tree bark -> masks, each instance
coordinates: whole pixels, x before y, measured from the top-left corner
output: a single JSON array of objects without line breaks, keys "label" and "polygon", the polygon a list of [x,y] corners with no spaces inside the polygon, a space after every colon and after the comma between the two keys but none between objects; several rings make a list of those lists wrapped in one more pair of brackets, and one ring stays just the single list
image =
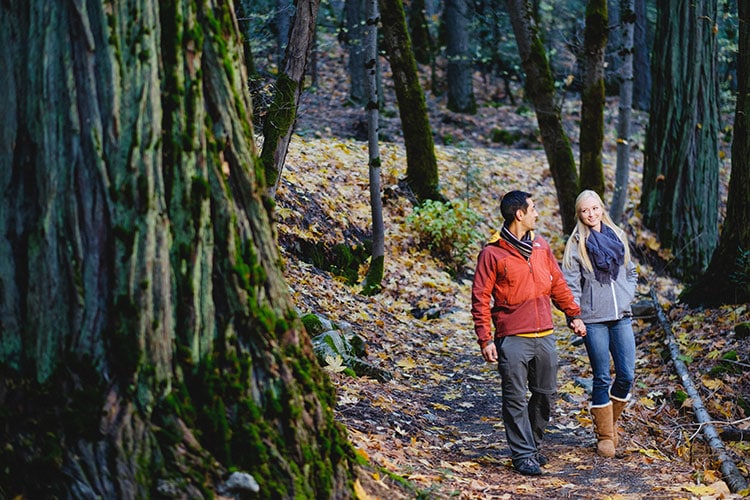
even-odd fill
[{"label": "tree bark", "polygon": [[253,474],[265,498],[341,498],[351,496],[349,446],[330,409],[336,404],[332,386],[316,361],[285,285],[254,151],[251,108],[238,28],[230,2],[98,2],[29,0],[0,3],[0,112],[0,189],[13,195],[0,197],[0,435],[0,496],[32,498],[150,498],[167,495],[185,498],[213,498],[222,473],[231,467]]},{"label": "tree bark", "polygon": [[296,0],[293,19],[282,70],[277,78],[275,92],[263,129],[264,141],[260,159],[265,171],[265,180],[269,190],[270,197],[274,198],[280,179],[297,116],[297,111],[303,87],[307,64],[315,41],[317,16],[321,0]]},{"label": "tree bark", "polygon": [[711,263],[705,273],[684,291],[681,297],[687,304],[714,306],[722,304],[738,304],[750,302],[750,223],[750,142],[750,61],[750,6],[745,2],[738,2],[739,28],[738,74],[737,83],[738,87],[732,148],[732,165],[727,202],[726,217],[723,224],[719,243],[711,259]]},{"label": "tree bark", "polygon": [[673,273],[689,281],[705,270],[718,240],[719,197],[718,186],[719,161],[718,148],[719,120],[716,19],[718,3],[714,0],[695,3],[671,0],[660,4],[656,46],[661,47],[654,65],[654,94],[660,98],[652,100],[646,143],[641,209],[645,225],[657,233],[664,248],[671,249],[674,256]]},{"label": "tree bark", "polygon": [[368,95],[367,96],[366,84],[367,76],[365,68],[366,62],[366,52],[364,36],[365,29],[365,1],[361,0],[345,0],[346,24],[346,33],[344,37],[349,56],[348,61],[348,66],[350,81],[350,88],[349,97],[352,102],[356,104],[366,104]]},{"label": "tree bark", "polygon": [[604,177],[602,159],[602,149],[604,137],[605,76],[604,68],[605,50],[608,37],[608,17],[607,0],[588,0],[584,33],[584,72],[582,94],[582,106],[580,132],[580,189],[590,189],[604,196]]},{"label": "tree bark", "polygon": [[443,15],[443,22],[445,27],[447,41],[446,45],[448,93],[447,108],[452,111],[460,113],[475,114],[477,109],[473,91],[473,64],[469,41],[470,12],[466,0],[446,0]]},{"label": "tree bark", "polygon": [[621,33],[618,39],[622,44],[617,51],[619,55],[619,110],[617,130],[617,153],[615,183],[612,200],[610,207],[610,217],[618,224],[622,222],[628,192],[630,164],[630,130],[633,100],[633,36],[636,17],[634,9],[634,0],[619,0]]},{"label": "tree bark", "polygon": [[426,103],[406,26],[403,4],[401,0],[379,0],[383,32],[382,40],[391,68],[399,110],[407,158],[406,183],[420,202],[428,199],[437,200],[444,200],[439,191],[439,182],[437,164],[434,148],[434,141],[428,117]]},{"label": "tree bark", "polygon": [[643,111],[648,111],[650,106],[652,85],[650,56],[652,43],[651,42],[652,37],[648,30],[647,11],[647,0],[634,0],[636,19],[633,36],[634,38],[634,59],[633,63],[634,69],[634,104],[637,109]]},{"label": "tree bark", "polygon": [[410,5],[408,19],[408,24],[410,36],[413,43],[413,48],[416,61],[425,65],[432,65],[434,61],[435,43],[430,32],[425,11],[426,9],[425,0],[413,0]]},{"label": "tree bark", "polygon": [[379,67],[377,63],[377,32],[379,21],[377,5],[377,0],[366,0],[366,22],[365,37],[368,102],[367,106],[368,130],[370,196],[372,221],[372,251],[369,269],[363,284],[363,294],[372,295],[380,291],[384,270],[384,226],[381,187],[381,160],[379,152],[379,100],[377,80],[377,75]]},{"label": "tree bark", "polygon": [[540,38],[528,0],[506,0],[525,75],[525,85],[526,93],[534,106],[547,159],[556,189],[563,229],[566,234],[570,234],[575,226],[575,201],[579,188],[579,181],[570,141],[563,128],[559,105],[555,102],[555,92],[554,81],[544,47]]}]

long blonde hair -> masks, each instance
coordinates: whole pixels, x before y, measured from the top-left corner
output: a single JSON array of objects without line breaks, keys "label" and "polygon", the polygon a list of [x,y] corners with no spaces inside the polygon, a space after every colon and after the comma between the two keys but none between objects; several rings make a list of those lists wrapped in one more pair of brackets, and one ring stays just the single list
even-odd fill
[{"label": "long blonde hair", "polygon": [[583,267],[589,271],[593,271],[593,267],[586,248],[586,240],[592,230],[581,219],[580,215],[582,202],[587,199],[592,199],[598,203],[602,209],[602,223],[611,228],[622,242],[625,250],[624,260],[625,264],[630,263],[630,255],[629,246],[626,233],[613,222],[600,197],[594,190],[584,190],[578,196],[575,203],[576,221],[576,225],[566,244],[563,259],[563,266],[571,269],[574,265],[572,254],[572,248],[576,244]]}]

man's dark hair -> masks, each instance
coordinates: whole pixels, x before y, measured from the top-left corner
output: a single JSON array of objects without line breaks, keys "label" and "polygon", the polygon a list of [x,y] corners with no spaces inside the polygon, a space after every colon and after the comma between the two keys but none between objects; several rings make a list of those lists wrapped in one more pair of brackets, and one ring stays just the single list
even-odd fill
[{"label": "man's dark hair", "polygon": [[501,201],[501,213],[507,225],[514,220],[517,210],[523,210],[525,213],[528,208],[528,199],[532,197],[530,193],[517,190],[508,192],[504,195]]}]

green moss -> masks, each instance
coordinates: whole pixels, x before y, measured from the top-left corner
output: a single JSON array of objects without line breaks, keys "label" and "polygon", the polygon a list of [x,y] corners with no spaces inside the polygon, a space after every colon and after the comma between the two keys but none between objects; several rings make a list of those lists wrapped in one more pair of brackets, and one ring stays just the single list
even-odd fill
[{"label": "green moss", "polygon": [[323,325],[319,317],[314,314],[310,313],[302,316],[301,320],[306,330],[311,337],[313,337],[323,332],[324,330]]}]

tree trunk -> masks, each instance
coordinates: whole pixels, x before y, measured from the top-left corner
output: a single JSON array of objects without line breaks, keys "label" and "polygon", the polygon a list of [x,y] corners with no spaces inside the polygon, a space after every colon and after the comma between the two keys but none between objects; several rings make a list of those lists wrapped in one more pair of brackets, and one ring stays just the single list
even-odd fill
[{"label": "tree trunk", "polygon": [[435,43],[429,29],[425,12],[426,7],[425,0],[415,0],[411,2],[408,19],[409,32],[413,43],[413,48],[416,61],[425,65],[432,64],[434,59]]},{"label": "tree trunk", "polygon": [[238,29],[230,2],[67,2],[29,1],[0,3],[0,113],[0,188],[7,195],[0,198],[0,429],[0,496],[8,498],[199,498],[214,497],[223,472],[233,468],[253,474],[265,498],[342,498],[350,496],[350,448],[330,409],[336,404],[332,386],[316,362],[285,285],[255,161],[250,101]]},{"label": "tree trunk", "polygon": [[587,4],[584,37],[584,73],[582,93],[582,107],[580,131],[580,189],[590,189],[604,196],[604,178],[602,160],[602,148],[604,136],[604,117],[605,97],[604,58],[608,35],[608,17],[607,0],[589,0]]},{"label": "tree trunk", "polygon": [[647,0],[634,0],[635,6],[636,18],[633,35],[634,39],[633,62],[634,70],[634,104],[637,109],[643,111],[649,111],[652,85],[650,56],[651,50],[651,42],[649,34],[646,10]]},{"label": "tree trunk", "polygon": [[554,81],[544,47],[538,33],[538,29],[533,18],[528,0],[506,0],[523,68],[526,74],[525,85],[527,95],[534,105],[545,151],[557,192],[563,229],[566,234],[570,234],[575,226],[575,201],[579,189],[577,172],[570,141],[563,129],[560,108],[556,103]]},{"label": "tree trunk", "polygon": [[377,79],[377,75],[379,67],[377,63],[377,29],[379,21],[377,6],[377,0],[366,0],[366,21],[365,38],[368,100],[367,111],[368,122],[369,170],[370,193],[372,222],[372,253],[369,269],[363,284],[363,294],[372,295],[380,291],[384,270],[384,226],[381,187],[381,161],[379,151],[378,133],[379,129],[379,101]]},{"label": "tree trunk", "polygon": [[294,13],[294,5],[296,5],[296,0],[276,0],[275,4],[276,8],[274,19],[274,25],[276,30],[277,46],[276,58],[279,72],[283,69],[286,50],[290,37],[290,20]]},{"label": "tree trunk", "polygon": [[660,99],[653,99],[647,133],[641,207],[645,225],[657,233],[664,248],[671,249],[674,256],[674,273],[688,281],[705,270],[718,239],[718,184],[719,162],[718,148],[719,122],[716,19],[717,0],[694,3],[672,0],[660,4],[656,46],[663,49],[655,53],[654,76],[654,93]]},{"label": "tree trunk", "polygon": [[365,68],[366,61],[364,35],[365,28],[364,24],[365,20],[365,0],[346,0],[345,4],[346,20],[346,33],[344,37],[348,53],[348,68],[350,80],[350,88],[349,97],[352,102],[359,105],[367,103],[367,95],[366,84],[367,76]]},{"label": "tree trunk", "polygon": [[296,0],[290,35],[282,70],[277,78],[275,92],[263,129],[264,141],[260,159],[265,171],[265,179],[271,198],[275,197],[297,116],[297,111],[306,73],[306,68],[314,43],[316,32],[316,23],[320,0]]},{"label": "tree trunk", "polygon": [[617,130],[617,154],[615,183],[612,200],[610,207],[610,217],[618,224],[622,222],[623,214],[628,192],[630,163],[630,128],[632,111],[633,91],[633,36],[636,17],[634,10],[634,0],[620,0],[620,34],[618,38],[622,44],[617,50],[620,59],[619,66],[619,112]]},{"label": "tree trunk", "polygon": [[404,138],[407,160],[406,183],[420,202],[428,199],[444,200],[439,191],[439,184],[437,164],[434,148],[434,141],[427,113],[426,103],[406,26],[402,0],[379,0],[383,32],[383,43],[391,67]]},{"label": "tree trunk", "polygon": [[470,12],[466,0],[446,0],[443,15],[447,41],[446,45],[448,93],[447,108],[452,111],[460,113],[475,114],[477,109],[473,91],[473,64],[469,41]]},{"label": "tree trunk", "polygon": [[713,255],[707,271],[692,285],[686,289],[681,298],[688,304],[714,306],[721,304],[740,304],[750,302],[750,223],[750,142],[750,5],[746,2],[738,2],[739,28],[738,74],[737,83],[738,87],[732,148],[732,165],[728,196],[726,217],[723,224],[719,244]]}]

